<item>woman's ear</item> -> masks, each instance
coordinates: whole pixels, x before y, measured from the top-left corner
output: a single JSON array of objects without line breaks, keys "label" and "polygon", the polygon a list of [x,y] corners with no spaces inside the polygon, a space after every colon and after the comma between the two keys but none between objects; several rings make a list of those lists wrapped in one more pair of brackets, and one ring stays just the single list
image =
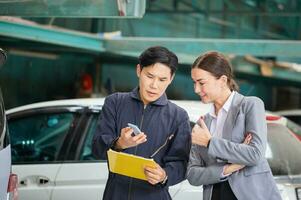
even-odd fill
[{"label": "woman's ear", "polygon": [[222,75],[219,79],[221,81],[222,85],[223,89],[224,88],[228,87],[228,82],[227,84],[228,80],[228,77],[226,75]]},{"label": "woman's ear", "polygon": [[223,83],[227,84],[228,80],[228,77],[226,75],[222,75],[220,78],[223,82]]}]

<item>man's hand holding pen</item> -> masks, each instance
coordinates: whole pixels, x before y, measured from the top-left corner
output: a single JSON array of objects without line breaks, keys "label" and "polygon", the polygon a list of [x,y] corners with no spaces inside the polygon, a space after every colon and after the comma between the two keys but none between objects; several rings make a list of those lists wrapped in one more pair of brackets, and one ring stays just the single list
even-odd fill
[{"label": "man's hand holding pen", "polygon": [[165,180],[167,176],[165,171],[161,166],[157,164],[156,167],[156,168],[149,167],[145,167],[144,170],[144,172],[147,178],[147,180],[150,184],[155,185],[159,183],[165,182],[163,181]]},{"label": "man's hand holding pen", "polygon": [[133,136],[132,137],[133,129],[129,127],[124,127],[126,128],[121,129],[121,133],[120,136],[116,142],[115,148],[118,149],[124,149],[136,146],[147,141],[146,136],[142,131],[140,134]]},{"label": "man's hand holding pen", "polygon": [[211,135],[203,119],[203,117],[201,117],[198,121],[197,125],[196,123],[192,130],[192,143],[195,144],[202,146],[207,147],[212,136]]}]

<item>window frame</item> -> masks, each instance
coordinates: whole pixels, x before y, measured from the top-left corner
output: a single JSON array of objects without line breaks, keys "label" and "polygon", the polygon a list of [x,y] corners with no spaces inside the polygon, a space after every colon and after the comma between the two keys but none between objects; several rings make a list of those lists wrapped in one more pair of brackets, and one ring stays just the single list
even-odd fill
[{"label": "window frame", "polygon": [[7,124],[7,120],[5,110],[4,102],[1,89],[0,87],[0,111],[3,118],[1,123],[3,124],[1,128],[0,126],[0,151],[5,148],[10,144],[8,128]]},{"label": "window frame", "polygon": [[85,123],[85,127],[83,132],[77,132],[78,135],[80,135],[80,139],[79,137],[80,142],[76,143],[78,144],[78,147],[75,155],[74,156],[74,163],[91,163],[108,162],[105,160],[101,160],[97,159],[93,160],[80,160],[81,155],[83,151],[86,140],[88,136],[89,130],[89,125],[90,125],[92,121],[94,116],[97,115],[96,123],[98,123],[101,112],[102,106],[97,107],[99,108],[89,108],[85,110],[85,114],[88,115],[89,115],[86,119],[84,123]]}]

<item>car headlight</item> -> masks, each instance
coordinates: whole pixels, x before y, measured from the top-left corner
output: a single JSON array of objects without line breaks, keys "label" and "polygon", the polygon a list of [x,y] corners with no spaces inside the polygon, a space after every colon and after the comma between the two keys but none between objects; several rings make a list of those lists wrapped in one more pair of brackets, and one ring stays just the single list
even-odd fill
[{"label": "car headlight", "polygon": [[301,187],[294,189],[296,190],[296,194],[297,200],[301,200]]}]

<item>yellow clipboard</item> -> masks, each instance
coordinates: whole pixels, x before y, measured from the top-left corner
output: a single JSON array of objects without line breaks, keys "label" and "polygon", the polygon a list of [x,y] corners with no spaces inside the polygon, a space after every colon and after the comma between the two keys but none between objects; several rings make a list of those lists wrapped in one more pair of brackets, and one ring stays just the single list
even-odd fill
[{"label": "yellow clipboard", "polygon": [[109,169],[111,172],[135,178],[145,180],[147,180],[145,175],[144,172],[144,167],[147,166],[156,168],[156,162],[152,159],[148,159],[143,157],[130,154],[121,152],[118,152],[111,149],[110,148],[107,152],[108,157]]}]

